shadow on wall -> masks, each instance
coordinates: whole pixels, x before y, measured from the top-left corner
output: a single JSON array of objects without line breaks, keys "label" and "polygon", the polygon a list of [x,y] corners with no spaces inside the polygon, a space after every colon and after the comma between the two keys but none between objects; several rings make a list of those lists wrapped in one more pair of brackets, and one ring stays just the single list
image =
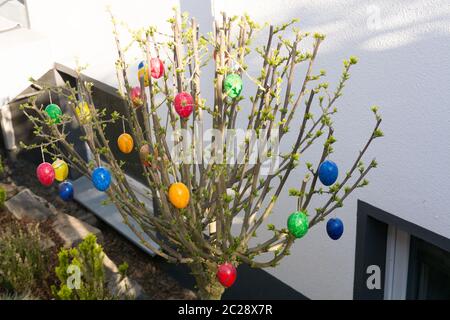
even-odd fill
[{"label": "shadow on wall", "polygon": [[[246,12],[259,22],[269,21],[273,24],[281,24],[293,18],[300,18],[301,26],[309,31],[318,31],[328,35],[327,41],[339,42],[339,47],[346,48],[347,41],[357,41],[362,43],[362,47],[368,50],[380,50],[398,47],[412,42],[416,42],[428,37],[432,34],[437,36],[449,33],[450,6],[447,1],[411,1],[407,3],[398,2],[394,3],[388,0],[368,0],[362,1],[348,0],[339,4],[332,0],[320,0],[313,3],[306,1],[284,0],[273,1],[267,0],[251,0],[247,1],[227,0],[221,9],[232,14],[241,14]],[[274,3],[277,3],[275,15],[274,13]]]}]

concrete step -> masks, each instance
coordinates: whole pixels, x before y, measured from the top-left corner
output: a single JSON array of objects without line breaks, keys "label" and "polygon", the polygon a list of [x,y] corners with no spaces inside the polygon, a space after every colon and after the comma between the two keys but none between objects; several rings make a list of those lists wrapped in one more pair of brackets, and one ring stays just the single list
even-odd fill
[{"label": "concrete step", "polygon": [[[96,190],[89,179],[83,176],[73,182],[73,186],[76,191],[74,195],[74,199],[90,210],[95,216],[108,224],[143,250],[154,257],[155,253],[142,244],[138,236],[124,223],[121,215],[117,209],[113,204],[103,204],[104,201],[108,199],[107,195],[103,192]],[[157,248],[159,248],[159,245],[155,243],[144,233],[143,235],[147,241]],[[138,224],[134,222],[134,226],[139,230],[140,228]],[[139,198],[140,202],[146,199]],[[133,224],[134,219],[130,218]],[[151,206],[151,202],[147,205]]]}]

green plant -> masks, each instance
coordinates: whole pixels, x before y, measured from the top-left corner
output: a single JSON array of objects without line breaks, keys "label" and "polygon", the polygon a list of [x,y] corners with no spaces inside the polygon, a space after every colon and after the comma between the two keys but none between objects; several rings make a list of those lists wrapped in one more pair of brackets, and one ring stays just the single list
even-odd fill
[{"label": "green plant", "polygon": [[112,297],[106,285],[104,265],[103,266],[104,254],[102,246],[97,243],[96,235],[90,234],[75,248],[69,249],[61,249],[58,255],[58,265],[55,269],[56,274],[60,282],[59,286],[52,286],[52,293],[57,299],[66,300],[98,300],[111,299]]},{"label": "green plant", "polygon": [[0,186],[0,208],[3,207],[6,200],[6,192],[4,188],[5,187]]},{"label": "green plant", "polygon": [[39,300],[37,299],[28,293],[21,294],[13,293],[6,293],[4,294],[0,294],[0,300]]},{"label": "green plant", "polygon": [[121,276],[121,280],[122,279],[126,277],[128,272],[129,266],[127,262],[122,262],[124,263],[120,264],[118,268],[120,276]]},{"label": "green plant", "polygon": [[4,174],[5,170],[4,169],[4,162],[2,156],[0,156],[0,176]]},{"label": "green plant", "polygon": [[30,224],[26,226],[22,226],[15,222],[5,228],[4,232],[0,234],[0,287],[8,293],[24,294],[43,285],[43,281],[48,277],[49,273],[47,269],[49,260],[49,252],[44,247],[44,237],[37,224]]}]

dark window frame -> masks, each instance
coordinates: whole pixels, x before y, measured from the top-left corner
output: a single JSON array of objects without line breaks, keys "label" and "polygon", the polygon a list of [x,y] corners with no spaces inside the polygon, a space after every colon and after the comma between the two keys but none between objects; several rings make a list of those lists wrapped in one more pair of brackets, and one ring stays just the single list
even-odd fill
[{"label": "dark window frame", "polygon": [[[356,300],[363,299],[383,299],[384,295],[385,266],[386,262],[387,236],[387,228],[391,225],[408,233],[412,236],[421,239],[434,245],[450,253],[450,239],[401,218],[361,200],[358,200],[357,211],[357,216],[355,258],[354,281],[354,293],[353,298]],[[366,282],[368,276],[366,273],[367,265],[374,264],[381,266],[381,284],[382,286],[380,290],[371,290],[367,289]],[[374,236],[385,241],[373,241]],[[384,224],[386,228],[380,227]]]}]

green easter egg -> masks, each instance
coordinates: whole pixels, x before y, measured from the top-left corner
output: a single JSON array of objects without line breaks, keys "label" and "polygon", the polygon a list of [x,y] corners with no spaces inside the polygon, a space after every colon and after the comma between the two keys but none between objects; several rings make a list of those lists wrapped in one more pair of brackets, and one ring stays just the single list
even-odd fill
[{"label": "green easter egg", "polygon": [[301,238],[302,237],[307,233],[309,225],[308,218],[306,214],[302,212],[298,211],[291,214],[288,219],[287,224],[289,232],[297,238]]},{"label": "green easter egg", "polygon": [[62,114],[62,112],[59,106],[53,103],[46,106],[45,111],[49,117],[53,120],[54,123],[58,123],[60,122],[60,118]]},{"label": "green easter egg", "polygon": [[236,98],[237,97],[241,94],[243,87],[243,83],[241,77],[237,74],[230,74],[225,78],[224,83],[224,90],[226,95],[232,98]]}]

